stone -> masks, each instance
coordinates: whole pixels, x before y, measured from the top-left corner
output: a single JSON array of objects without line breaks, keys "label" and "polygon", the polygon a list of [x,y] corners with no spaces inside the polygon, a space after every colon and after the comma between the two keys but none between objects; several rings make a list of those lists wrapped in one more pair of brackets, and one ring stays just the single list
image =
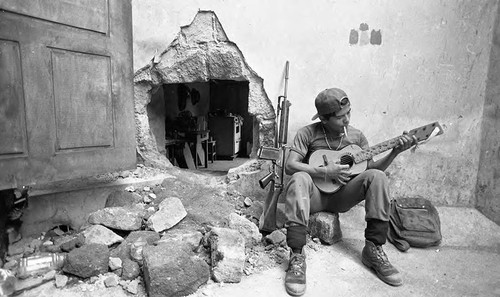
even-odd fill
[{"label": "stone", "polygon": [[339,241],[342,239],[342,235],[338,213],[319,212],[310,216],[309,223],[309,227],[308,225],[310,235],[313,239],[315,237],[319,238],[321,242],[330,245]]},{"label": "stone", "polygon": [[137,240],[130,245],[130,257],[137,262],[141,264],[142,264],[143,258],[143,247],[149,244],[147,242],[145,239],[141,238]]},{"label": "stone", "polygon": [[148,244],[151,245],[155,243],[160,239],[160,235],[153,231],[145,231],[139,230],[141,231],[134,231],[129,234],[119,246],[112,250],[111,249],[110,256],[113,257],[119,257],[123,261],[126,259],[131,259],[130,254],[130,248],[132,243],[142,238],[145,239]]},{"label": "stone", "polygon": [[109,263],[108,265],[111,271],[114,271],[120,268],[122,268],[122,259],[121,259],[117,257],[110,257],[109,259]]},{"label": "stone", "polygon": [[138,277],[141,271],[138,263],[132,260],[127,258],[128,259],[123,260],[121,278],[125,280],[132,280]]},{"label": "stone", "polygon": [[123,238],[104,226],[100,225],[92,225],[83,231],[82,233],[85,238],[85,243],[90,244],[103,244],[108,246],[108,247],[116,243],[122,242]]},{"label": "stone", "polygon": [[262,239],[262,235],[259,230],[257,225],[256,225],[247,219],[235,213],[231,213],[229,216],[229,228],[237,230],[243,237],[245,241],[245,246],[248,248],[259,243]]},{"label": "stone", "polygon": [[162,242],[155,246],[145,246],[143,251],[144,261],[143,271],[144,275],[144,282],[149,297],[170,296],[185,296],[194,293],[202,285],[208,282],[210,275],[210,269],[207,263],[193,253],[188,245],[180,244],[176,242]]},{"label": "stone", "polygon": [[61,275],[59,274],[55,276],[55,285],[57,288],[61,288],[65,286],[67,283],[69,278],[65,275]]},{"label": "stone", "polygon": [[141,228],[142,224],[143,211],[135,208],[113,207],[109,207],[102,209],[98,210],[90,214],[88,222],[95,225],[100,224],[110,228],[115,229],[129,231],[139,230]]},{"label": "stone", "polygon": [[172,229],[174,230],[168,230],[161,238],[158,242],[158,244],[164,242],[171,241],[175,242],[189,245],[193,250],[199,246],[203,236],[201,232],[194,230]]},{"label": "stone", "polygon": [[63,269],[64,272],[75,275],[82,278],[87,278],[107,272],[109,263],[109,251],[107,246],[102,244],[88,244],[78,248],[77,248],[68,253]]},{"label": "stone", "polygon": [[217,282],[232,283],[237,283],[241,281],[245,262],[245,241],[242,235],[236,230],[225,228],[220,228],[212,228],[209,234],[208,239],[211,249],[211,272],[213,280]]},{"label": "stone", "polygon": [[136,295],[138,292],[138,287],[139,281],[137,280],[133,280],[125,286],[126,291],[132,294]]},{"label": "stone", "polygon": [[278,245],[285,246],[286,244],[286,234],[285,234],[280,230],[275,230],[270,234],[265,237],[266,244],[267,243],[274,245]]},{"label": "stone", "polygon": [[59,245],[59,249],[64,252],[69,252],[75,248],[77,248],[83,246],[85,243],[85,238],[83,234],[79,234],[71,237],[73,238],[67,241],[66,241]]},{"label": "stone", "polygon": [[186,218],[187,213],[180,199],[176,197],[171,197],[163,200],[159,205],[159,210],[148,219],[147,224],[149,228],[157,232],[161,232],[171,228],[181,221],[185,216]]},{"label": "stone", "polygon": [[252,206],[253,202],[252,199],[251,199],[248,197],[247,196],[244,200],[244,204],[247,208],[248,207]]},{"label": "stone", "polygon": [[110,276],[108,277],[104,280],[104,284],[107,288],[110,287],[114,287],[118,285],[118,281],[116,277],[114,276]]},{"label": "stone", "polygon": [[43,279],[44,281],[48,281],[54,279],[56,274],[56,271],[55,270],[51,270],[49,271],[43,275]]},{"label": "stone", "polygon": [[133,192],[118,190],[116,190],[108,195],[106,202],[105,207],[118,207],[129,206],[133,205],[141,200],[141,196],[138,194]]},{"label": "stone", "polygon": [[22,238],[22,239],[13,244],[9,245],[8,248],[7,254],[8,256],[12,256],[22,254],[26,254],[34,252],[33,248],[28,247],[33,239],[34,238]]}]

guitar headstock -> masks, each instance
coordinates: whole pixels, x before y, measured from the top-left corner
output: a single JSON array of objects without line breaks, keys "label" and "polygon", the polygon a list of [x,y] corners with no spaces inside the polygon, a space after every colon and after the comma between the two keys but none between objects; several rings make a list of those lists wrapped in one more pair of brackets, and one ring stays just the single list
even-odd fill
[{"label": "guitar headstock", "polygon": [[432,136],[435,136],[440,135],[444,133],[444,131],[440,124],[438,122],[434,122],[411,130],[409,132],[410,135],[414,135],[417,139],[418,142],[422,141],[427,140]]}]

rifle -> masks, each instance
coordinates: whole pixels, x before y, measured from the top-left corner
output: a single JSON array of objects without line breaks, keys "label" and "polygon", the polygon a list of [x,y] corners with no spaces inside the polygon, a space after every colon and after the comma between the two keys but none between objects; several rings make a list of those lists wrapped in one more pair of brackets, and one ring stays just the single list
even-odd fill
[{"label": "rifle", "polygon": [[289,108],[291,104],[287,99],[287,94],[289,70],[289,62],[286,60],[285,73],[284,95],[278,97],[276,120],[279,120],[279,127],[275,124],[275,134],[274,147],[269,147],[261,146],[258,150],[257,154],[259,159],[268,160],[272,162],[269,173],[259,180],[259,184],[262,189],[266,188],[268,184],[271,184],[269,191],[264,204],[264,209],[259,221],[259,231],[266,233],[270,233],[276,229],[276,212],[278,199],[283,190],[284,184],[283,180],[285,175],[284,169],[286,160],[287,141],[289,112]]}]

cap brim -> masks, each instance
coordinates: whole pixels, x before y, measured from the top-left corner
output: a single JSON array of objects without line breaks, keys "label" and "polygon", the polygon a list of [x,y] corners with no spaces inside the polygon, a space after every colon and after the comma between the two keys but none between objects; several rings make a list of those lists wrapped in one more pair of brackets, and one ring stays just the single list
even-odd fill
[{"label": "cap brim", "polygon": [[[347,105],[338,112],[337,111],[336,116],[342,116],[346,114],[351,111],[350,105]],[[316,114],[310,119],[312,120],[316,120],[319,116],[318,112],[317,114]]]},{"label": "cap brim", "polygon": [[336,113],[336,116],[340,116],[339,117],[344,115],[350,112],[351,108],[350,105],[347,105],[343,107],[340,111]]}]

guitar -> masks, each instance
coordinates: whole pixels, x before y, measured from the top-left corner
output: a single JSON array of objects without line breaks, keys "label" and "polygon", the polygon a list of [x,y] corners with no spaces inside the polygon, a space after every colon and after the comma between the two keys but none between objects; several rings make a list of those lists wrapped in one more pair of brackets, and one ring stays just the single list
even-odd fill
[{"label": "guitar", "polygon": [[[343,165],[349,165],[350,175],[352,177],[361,173],[366,170],[368,161],[374,156],[391,149],[399,145],[399,140],[400,136],[399,136],[373,146],[365,150],[356,145],[349,145],[339,151],[327,150],[318,150],[312,153],[309,159],[309,164],[315,166],[324,166],[331,162],[334,162]],[[423,141],[427,140],[432,136],[442,135],[444,131],[438,122],[434,122],[429,124],[413,129],[408,132],[410,136],[414,135],[417,139],[417,143]],[[314,177],[313,180],[316,186],[324,193],[333,193],[339,190],[343,185],[333,180],[326,179],[319,177]]]}]

